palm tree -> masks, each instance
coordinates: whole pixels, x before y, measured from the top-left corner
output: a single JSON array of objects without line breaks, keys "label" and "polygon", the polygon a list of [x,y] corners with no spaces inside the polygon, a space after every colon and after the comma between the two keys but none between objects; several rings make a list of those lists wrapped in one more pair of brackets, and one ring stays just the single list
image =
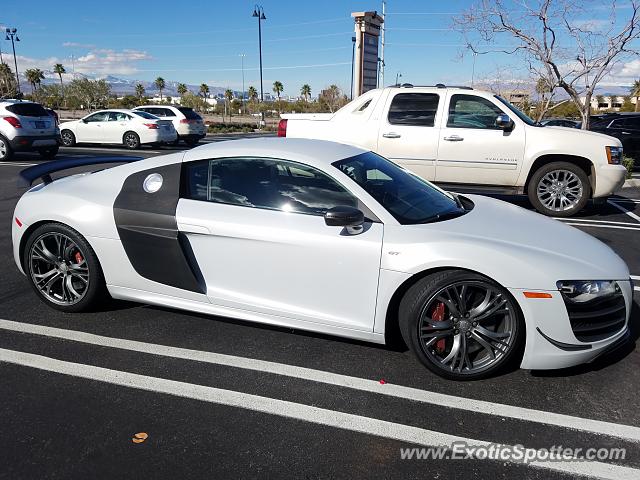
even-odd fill
[{"label": "palm tree", "polygon": [[145,90],[144,86],[140,83],[137,83],[135,86],[135,93],[138,98],[139,101],[141,102],[145,94]]},{"label": "palm tree", "polygon": [[161,103],[162,101],[162,92],[165,87],[165,81],[162,77],[158,77],[154,82],[155,87],[159,90],[160,98]]},{"label": "palm tree", "polygon": [[283,84],[279,81],[275,81],[273,84],[273,92],[276,93],[278,100],[279,102],[280,100],[280,94],[282,93],[283,89]]},{"label": "palm tree", "polygon": [[209,93],[209,86],[204,83],[202,83],[199,88],[199,91],[202,96],[206,99]]},{"label": "palm tree", "polygon": [[257,100],[258,94],[258,93],[255,87],[251,86],[248,89],[248,96],[249,100]]},{"label": "palm tree", "polygon": [[187,86],[183,83],[179,83],[177,86],[177,92],[181,97],[185,95],[186,94],[188,90]]},{"label": "palm tree", "polygon": [[309,84],[304,84],[301,88],[301,94],[308,103],[309,99],[309,98],[311,94],[311,88]]},{"label": "palm tree", "polygon": [[29,69],[25,70],[25,76],[27,80],[32,86],[32,93],[35,93],[42,80],[45,78],[43,72],[37,68]]},{"label": "palm tree", "polygon": [[53,72],[59,75],[59,77],[62,90],[63,89],[63,85],[62,74],[66,73],[66,70],[62,64],[58,63],[56,63],[53,68]]},{"label": "palm tree", "polygon": [[226,100],[228,104],[229,119],[231,119],[231,102],[233,98],[233,91],[230,89],[226,89],[225,93],[224,94]]},{"label": "palm tree", "polygon": [[10,94],[13,84],[14,78],[13,73],[10,68],[6,63],[0,63],[0,95],[5,95]]},{"label": "palm tree", "polygon": [[640,107],[640,80],[636,80],[631,88],[631,94],[636,100],[635,107],[635,111],[638,112]]}]

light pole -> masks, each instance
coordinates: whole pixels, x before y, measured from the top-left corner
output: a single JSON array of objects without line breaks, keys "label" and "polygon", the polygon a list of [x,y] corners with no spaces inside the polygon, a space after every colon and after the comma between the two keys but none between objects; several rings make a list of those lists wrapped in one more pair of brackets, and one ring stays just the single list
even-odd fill
[{"label": "light pole", "polygon": [[242,108],[244,113],[246,113],[245,108],[245,87],[244,66],[244,59],[246,55],[246,54],[243,53],[239,55],[241,59],[242,82]]},{"label": "light pole", "polygon": [[356,37],[352,35],[352,59],[351,80],[351,90],[350,99],[353,100],[353,93],[354,73],[354,65],[355,51]]},{"label": "light pole", "polygon": [[399,79],[402,78],[402,74],[399,72],[397,72],[396,77],[395,85],[398,86],[399,86]]},{"label": "light pole", "polygon": [[18,93],[21,93],[19,79],[16,54],[15,51],[14,37],[17,42],[21,41],[17,35],[17,28],[6,28],[6,35],[5,40],[11,40],[13,53],[15,70],[17,86]]},{"label": "light pole", "polygon": [[252,17],[258,18],[259,43],[259,56],[260,78],[260,90],[261,102],[265,101],[264,100],[263,91],[263,75],[262,58],[261,35],[261,21],[266,20],[263,7],[256,4],[253,12]]}]

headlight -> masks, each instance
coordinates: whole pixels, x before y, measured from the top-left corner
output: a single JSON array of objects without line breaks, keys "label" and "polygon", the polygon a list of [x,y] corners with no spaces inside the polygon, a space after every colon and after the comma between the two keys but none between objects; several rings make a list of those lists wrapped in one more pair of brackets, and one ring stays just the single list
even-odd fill
[{"label": "headlight", "polygon": [[565,299],[573,303],[582,303],[587,302],[596,298],[608,296],[616,294],[620,292],[620,288],[616,281],[557,281],[557,287]]},{"label": "headlight", "polygon": [[609,164],[613,164],[617,165],[621,163],[623,155],[623,148],[614,146],[607,146],[606,149],[607,159]]}]

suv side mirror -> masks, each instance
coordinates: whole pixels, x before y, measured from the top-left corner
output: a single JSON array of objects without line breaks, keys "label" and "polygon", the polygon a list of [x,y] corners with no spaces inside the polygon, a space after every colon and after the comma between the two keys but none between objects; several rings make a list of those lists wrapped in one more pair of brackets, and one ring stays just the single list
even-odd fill
[{"label": "suv side mirror", "polygon": [[506,131],[513,129],[514,125],[514,123],[507,114],[501,114],[497,116],[495,124],[499,128]]},{"label": "suv side mirror", "polygon": [[361,226],[365,221],[364,213],[355,207],[347,206],[337,206],[327,210],[324,216],[325,222],[327,226],[356,227]]}]

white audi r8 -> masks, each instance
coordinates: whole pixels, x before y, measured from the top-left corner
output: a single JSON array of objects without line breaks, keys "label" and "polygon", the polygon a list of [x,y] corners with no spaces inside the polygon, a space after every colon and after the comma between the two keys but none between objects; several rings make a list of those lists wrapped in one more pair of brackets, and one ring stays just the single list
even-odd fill
[{"label": "white audi r8", "polygon": [[71,313],[96,307],[103,298],[111,297],[381,343],[397,330],[422,363],[438,375],[453,379],[474,379],[492,375],[515,363],[526,369],[554,369],[587,362],[627,340],[633,289],[626,264],[603,243],[572,227],[493,198],[449,194],[378,155],[355,147],[317,140],[271,138],[223,142],[51,181],[53,171],[115,159],[78,159],[46,163],[22,171],[22,178],[30,184],[40,177],[43,181],[27,191],[17,203],[12,228],[15,262],[29,280],[39,298],[52,307]]}]

